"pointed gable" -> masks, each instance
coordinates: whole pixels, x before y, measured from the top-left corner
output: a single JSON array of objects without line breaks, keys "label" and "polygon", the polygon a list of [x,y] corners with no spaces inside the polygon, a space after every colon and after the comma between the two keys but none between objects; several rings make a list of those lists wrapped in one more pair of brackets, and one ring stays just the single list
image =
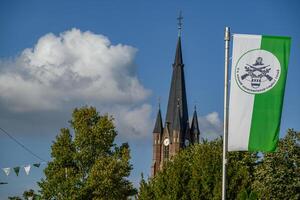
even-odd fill
[{"label": "pointed gable", "polygon": [[153,132],[154,133],[160,133],[160,135],[163,131],[162,119],[161,115],[161,111],[159,108],[157,115],[155,125]]},{"label": "pointed gable", "polygon": [[196,108],[193,115],[193,117],[191,127],[191,134],[195,140],[198,140],[198,141],[193,141],[195,142],[199,142],[199,139],[200,132],[199,127],[197,115]]}]

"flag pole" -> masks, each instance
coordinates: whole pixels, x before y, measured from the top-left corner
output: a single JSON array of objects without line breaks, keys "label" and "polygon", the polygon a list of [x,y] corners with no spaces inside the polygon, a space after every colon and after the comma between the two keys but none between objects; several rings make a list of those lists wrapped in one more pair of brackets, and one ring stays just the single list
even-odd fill
[{"label": "flag pole", "polygon": [[228,78],[229,58],[229,49],[230,33],[230,29],[229,27],[225,27],[225,34],[224,38],[225,44],[225,68],[224,87],[224,112],[223,141],[223,151],[222,170],[222,200],[226,200],[226,170],[227,160],[226,156],[227,150],[227,146],[228,126]]}]

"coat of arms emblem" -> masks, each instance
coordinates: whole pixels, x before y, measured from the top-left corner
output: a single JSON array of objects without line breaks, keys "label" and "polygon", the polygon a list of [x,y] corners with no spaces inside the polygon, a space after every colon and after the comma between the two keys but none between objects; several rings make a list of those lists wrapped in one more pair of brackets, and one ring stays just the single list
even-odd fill
[{"label": "coat of arms emblem", "polygon": [[237,83],[241,89],[248,93],[263,93],[273,88],[279,79],[281,70],[279,61],[272,53],[264,50],[257,49],[248,52],[241,56],[236,66],[235,70],[235,74]]}]

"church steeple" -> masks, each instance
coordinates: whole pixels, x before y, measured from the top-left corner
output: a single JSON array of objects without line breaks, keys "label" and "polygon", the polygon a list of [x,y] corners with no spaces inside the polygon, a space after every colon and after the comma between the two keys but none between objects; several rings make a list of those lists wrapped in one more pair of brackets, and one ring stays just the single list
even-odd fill
[{"label": "church steeple", "polygon": [[[186,90],[185,85],[184,70],[184,66],[182,56],[181,38],[182,18],[181,13],[179,19],[178,17],[179,23],[179,32],[176,51],[174,60],[172,77],[170,90],[167,111],[166,118],[166,122],[169,122],[171,131],[172,133],[173,129],[174,123],[177,106],[178,103],[181,116],[181,121],[183,122],[187,122],[188,120],[188,110],[187,105]],[[187,123],[183,123],[182,126],[182,130],[185,131],[187,127]]]},{"label": "church steeple", "polygon": [[158,171],[162,170],[167,160],[172,160],[177,153],[182,149],[185,148],[191,144],[198,143],[199,134],[200,134],[198,123],[197,115],[195,110],[192,122],[190,127],[187,103],[186,89],[185,85],[184,66],[182,52],[182,46],[181,42],[182,36],[182,17],[181,12],[178,18],[178,34],[177,43],[174,61],[172,71],[172,76],[167,109],[165,123],[164,127],[163,124],[161,115],[160,106],[157,115],[155,125],[153,132],[153,149],[152,172],[153,177]]}]

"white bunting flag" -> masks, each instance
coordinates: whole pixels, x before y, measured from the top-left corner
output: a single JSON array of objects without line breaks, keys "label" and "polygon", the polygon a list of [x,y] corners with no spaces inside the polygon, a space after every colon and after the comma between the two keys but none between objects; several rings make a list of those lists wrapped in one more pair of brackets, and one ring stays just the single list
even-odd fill
[{"label": "white bunting flag", "polygon": [[3,168],[4,173],[8,176],[10,173],[10,168]]},{"label": "white bunting flag", "polygon": [[24,166],[24,168],[26,175],[30,175],[29,174],[31,167],[30,165],[26,165],[28,166]]}]

